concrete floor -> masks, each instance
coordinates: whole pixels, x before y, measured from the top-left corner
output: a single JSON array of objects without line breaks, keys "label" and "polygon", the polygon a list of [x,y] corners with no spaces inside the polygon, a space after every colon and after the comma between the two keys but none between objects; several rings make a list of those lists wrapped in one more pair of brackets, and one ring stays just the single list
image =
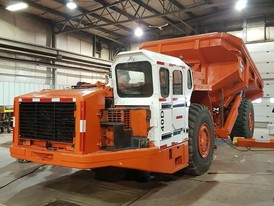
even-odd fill
[{"label": "concrete floor", "polygon": [[[274,151],[252,151],[244,152],[238,151],[224,144],[222,140],[217,141],[218,149],[215,151],[213,163],[208,173],[198,177],[194,177],[180,174],[167,175],[161,174],[154,174],[156,179],[146,182],[140,182],[137,176],[130,176],[126,175],[126,170],[113,168],[107,169],[99,175],[89,170],[80,170],[54,166],[44,165],[43,166],[32,163],[19,163],[14,159],[10,158],[8,148],[11,142],[11,134],[0,134],[0,204],[11,206],[45,206],[50,205],[67,206],[92,205],[96,206],[103,205],[113,205],[152,206],[171,205],[180,206],[184,205],[207,206],[225,206],[230,205],[267,206],[274,205]],[[266,129],[255,129],[255,136],[266,136]]]}]

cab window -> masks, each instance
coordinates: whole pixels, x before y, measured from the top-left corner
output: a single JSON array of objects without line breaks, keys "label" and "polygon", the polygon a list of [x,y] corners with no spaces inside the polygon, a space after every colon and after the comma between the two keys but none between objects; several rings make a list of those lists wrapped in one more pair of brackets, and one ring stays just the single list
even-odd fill
[{"label": "cab window", "polygon": [[192,74],[190,70],[188,70],[187,75],[187,85],[188,89],[191,89],[193,85],[192,84]]},{"label": "cab window", "polygon": [[150,63],[146,61],[143,61],[139,62],[134,62],[117,64],[116,69],[115,67],[116,77],[117,92],[120,97],[148,97],[152,96],[153,92],[152,75],[152,68]]},{"label": "cab window", "polygon": [[183,94],[182,79],[182,72],[178,70],[174,70],[176,71],[173,71],[173,94],[176,95],[181,95]]},{"label": "cab window", "polygon": [[164,68],[160,68],[160,84],[161,96],[165,98],[169,96],[169,73],[168,69]]}]

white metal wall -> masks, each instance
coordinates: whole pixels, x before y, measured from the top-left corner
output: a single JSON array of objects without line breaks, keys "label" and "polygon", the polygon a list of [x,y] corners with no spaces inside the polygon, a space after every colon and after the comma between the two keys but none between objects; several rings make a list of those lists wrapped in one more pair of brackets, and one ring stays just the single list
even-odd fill
[{"label": "white metal wall", "polygon": [[36,91],[44,89],[50,89],[50,85],[41,84],[29,83],[24,83],[6,82],[0,82],[0,94],[1,92],[0,101],[0,105],[13,105],[13,98],[16,96],[34,91]]},{"label": "white metal wall", "polygon": [[63,50],[72,52],[89,56],[92,56],[93,49],[92,44],[92,38],[79,34],[67,34],[61,33],[56,36],[56,48]]},{"label": "white metal wall", "polygon": [[274,42],[263,42],[265,43],[247,44],[247,47],[261,75],[264,80],[264,98],[262,98],[262,102],[260,103],[254,103],[255,115],[255,121],[258,122],[274,122],[274,113],[272,113],[272,111],[274,107],[274,103],[270,103],[270,98],[274,98]]},{"label": "white metal wall", "polygon": [[[274,103],[271,103],[269,99],[274,98],[274,26],[263,28],[265,27],[250,27],[246,29],[246,41],[257,41],[261,43],[249,43],[246,45],[264,81],[264,97],[262,98],[260,103],[254,103],[255,119],[256,122],[263,122],[267,123],[270,122],[274,122],[274,114],[272,111],[274,107]],[[245,32],[241,31],[234,31],[229,33],[239,37],[243,38]],[[267,42],[264,42],[266,37]]]},{"label": "white metal wall", "polygon": [[45,46],[50,46],[51,44],[51,40],[50,29],[49,25],[43,23],[36,20],[37,19],[25,17],[21,15],[17,15],[13,13],[4,10],[0,10],[0,29],[1,27],[0,37],[24,42],[29,43]]},{"label": "white metal wall", "polygon": [[[8,61],[0,60],[0,105],[12,105],[14,96],[15,96],[33,91],[52,88],[53,81],[52,80],[52,74],[51,69],[43,66],[33,65],[29,65],[25,63],[17,63]],[[0,34],[0,38],[4,38],[43,46],[51,46],[52,43],[50,26],[36,19],[9,12],[10,11],[0,10],[0,26],[1,30]],[[92,37],[80,34],[73,34],[60,34],[56,36],[56,48],[59,49],[89,56],[92,56],[93,52]],[[76,70],[58,69],[56,80],[57,88],[66,88],[76,84],[79,81],[89,82],[94,83],[98,81],[104,81],[105,79],[104,75],[97,74],[93,72]],[[108,45],[102,42],[101,58],[105,59],[109,59]],[[9,57],[17,57],[13,55],[5,53],[0,54]],[[26,58],[29,60],[34,60],[31,58]]]},{"label": "white metal wall", "polygon": [[101,74],[99,74],[88,72],[76,70],[70,70],[62,69],[58,69],[57,76],[58,79],[57,80],[58,82],[62,82],[62,84],[57,84],[64,86],[69,87],[73,85],[77,85],[75,84],[80,81],[83,82],[95,83],[98,81],[105,81],[105,76]]}]

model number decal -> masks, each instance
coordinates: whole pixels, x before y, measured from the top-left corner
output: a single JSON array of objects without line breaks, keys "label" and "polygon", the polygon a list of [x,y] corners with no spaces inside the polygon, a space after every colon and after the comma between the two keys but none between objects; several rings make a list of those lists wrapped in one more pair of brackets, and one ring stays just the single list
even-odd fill
[{"label": "model number decal", "polygon": [[162,111],[160,112],[161,124],[161,130],[164,131],[164,120],[165,122],[164,117],[164,111]]}]

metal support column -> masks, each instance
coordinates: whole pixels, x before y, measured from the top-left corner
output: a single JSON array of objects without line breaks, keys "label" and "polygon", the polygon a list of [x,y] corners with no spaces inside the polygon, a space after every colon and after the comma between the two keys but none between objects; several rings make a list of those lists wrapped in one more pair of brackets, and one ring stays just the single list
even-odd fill
[{"label": "metal support column", "polygon": [[51,72],[52,80],[51,85],[51,89],[57,89],[57,69],[56,68],[52,68]]},{"label": "metal support column", "polygon": [[[57,89],[57,68],[52,67],[51,70],[51,89]],[[52,48],[56,48],[56,35],[54,29],[55,28],[54,25],[51,25],[51,40],[52,44],[51,46]],[[53,66],[55,63],[55,62],[53,59],[52,62]]]},{"label": "metal support column", "polygon": [[244,19],[243,22],[243,38],[242,38],[245,44],[247,41],[247,19]]}]

